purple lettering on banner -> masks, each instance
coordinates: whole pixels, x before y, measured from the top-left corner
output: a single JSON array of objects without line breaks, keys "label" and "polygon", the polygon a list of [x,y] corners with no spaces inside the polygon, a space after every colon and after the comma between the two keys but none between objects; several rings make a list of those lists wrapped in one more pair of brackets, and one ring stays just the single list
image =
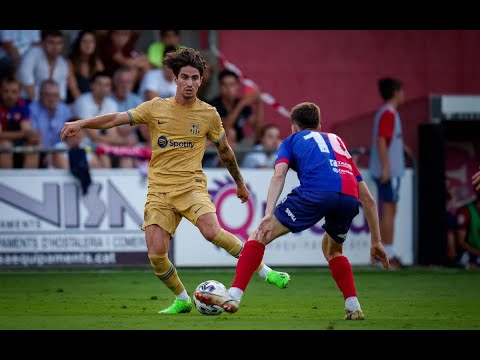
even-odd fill
[{"label": "purple lettering on banner", "polygon": [[246,203],[244,203],[247,207],[247,217],[243,224],[241,224],[237,227],[230,227],[224,220],[224,214],[222,210],[222,207],[225,200],[232,196],[239,202],[236,192],[236,184],[230,180],[223,182],[216,180],[213,182],[220,187],[216,190],[210,190],[209,192],[212,198],[212,201],[215,205],[217,209],[217,216],[221,227],[236,236],[240,238],[243,242],[247,241],[249,236],[248,231],[253,221],[255,213],[255,205],[254,196],[250,190],[250,195]]}]

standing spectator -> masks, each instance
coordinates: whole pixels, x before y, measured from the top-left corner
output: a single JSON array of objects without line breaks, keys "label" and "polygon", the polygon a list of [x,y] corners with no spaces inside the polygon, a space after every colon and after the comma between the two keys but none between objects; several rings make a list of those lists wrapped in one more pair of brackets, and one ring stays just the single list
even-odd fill
[{"label": "standing spectator", "polygon": [[166,54],[165,49],[171,47],[172,47],[176,50],[184,46],[180,45],[181,37],[180,30],[160,30],[160,41],[152,43],[148,48],[147,53],[148,59],[150,63],[154,68],[158,68],[162,67],[162,62],[165,55]]},{"label": "standing spectator", "polygon": [[[227,69],[223,69],[219,74],[220,95],[212,100],[210,104],[215,107],[222,119],[222,122],[225,129],[233,127],[237,133],[237,142],[241,143],[244,138],[244,125],[248,124],[256,134],[263,124],[263,103],[258,89],[255,89],[243,97],[239,97],[240,81],[239,76],[235,73]],[[257,107],[257,112],[254,112],[251,105],[255,103]]]},{"label": "standing spectator", "polygon": [[[141,82],[139,89],[139,94],[145,102],[156,97],[167,98],[175,96],[177,86],[173,79],[173,74],[172,70],[167,67],[162,67],[149,70],[144,76]],[[176,51],[174,47],[170,47],[165,49],[165,53],[173,52]]]},{"label": "standing spectator", "polygon": [[40,30],[0,30],[0,78],[6,75],[14,75],[17,69],[23,55],[31,46],[40,45]]},{"label": "standing spectator", "polygon": [[276,151],[280,143],[280,131],[277,125],[271,124],[267,124],[262,129],[260,143],[253,147],[253,151],[248,153],[243,160],[242,167],[249,168],[273,168],[276,160]]},{"label": "standing spectator", "polygon": [[380,227],[382,240],[392,268],[397,269],[404,267],[394,252],[394,227],[397,204],[399,198],[400,182],[405,170],[404,147],[401,120],[397,109],[404,101],[404,94],[403,85],[398,79],[386,77],[378,80],[378,88],[384,103],[377,112],[374,118],[373,135],[369,167],[370,173],[377,185],[380,208]]},{"label": "standing spectator", "polygon": [[[57,143],[61,142],[60,136],[60,132],[65,122],[69,120],[72,116],[71,109],[67,104],[60,100],[60,92],[58,84],[53,80],[49,79],[43,81],[40,87],[40,99],[33,101],[30,105],[30,109],[32,128],[40,133],[42,146],[46,148],[54,148]],[[42,160],[42,168],[58,162],[57,157],[63,157],[63,154],[54,152],[46,155]]]},{"label": "standing spectator", "polygon": [[90,81],[93,75],[97,72],[103,71],[104,67],[103,63],[98,55],[95,34],[92,30],[81,30],[73,43],[67,62],[69,67],[68,86],[68,94],[67,103],[71,103],[78,98],[81,94],[90,91]]},{"label": "standing spectator", "polygon": [[61,30],[42,30],[41,35],[41,46],[35,46],[30,48],[24,55],[21,60],[18,72],[20,80],[22,84],[24,92],[23,96],[27,96],[30,100],[34,100],[38,98],[40,85],[45,79],[54,79],[59,85],[61,100],[65,101],[67,93],[68,66],[66,61],[61,54],[62,54],[64,43],[64,38]]},{"label": "standing spectator", "polygon": [[[39,142],[39,138],[38,133],[33,130],[31,124],[28,103],[25,99],[20,98],[20,82],[15,78],[10,76],[3,79],[0,87],[1,91],[0,102],[0,147],[10,148],[14,146],[20,146],[25,145],[38,146]],[[39,158],[38,153],[26,153],[23,158],[23,168],[37,168],[39,163]],[[14,168],[14,158],[12,153],[0,153],[0,168]]]},{"label": "standing spectator", "polygon": [[467,264],[467,268],[477,268],[480,264],[480,191],[476,189],[476,198],[472,201],[458,210],[456,218],[456,233],[459,247],[461,252],[468,254]]},{"label": "standing spectator", "polygon": [[[73,110],[74,116],[83,119],[109,113],[117,112],[118,108],[117,104],[111,97],[112,81],[106,72],[99,72],[92,77],[91,84],[91,91],[83,94],[77,99],[73,105]],[[91,142],[92,146],[96,144],[123,145],[128,144],[118,132],[117,128],[105,130],[87,129],[86,133]],[[111,167],[111,161],[109,157],[105,155],[99,155],[99,161],[103,167]]]}]

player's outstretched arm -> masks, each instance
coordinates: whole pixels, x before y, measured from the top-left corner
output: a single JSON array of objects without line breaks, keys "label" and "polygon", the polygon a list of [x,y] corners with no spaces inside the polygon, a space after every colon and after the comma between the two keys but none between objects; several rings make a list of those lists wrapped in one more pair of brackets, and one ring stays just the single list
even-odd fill
[{"label": "player's outstretched arm", "polygon": [[245,184],[238,165],[235,154],[229,144],[225,136],[217,145],[217,153],[219,157],[233,178],[237,186],[237,196],[242,202],[242,203],[247,201],[249,194],[249,192]]},{"label": "player's outstretched arm", "polygon": [[369,190],[365,182],[363,180],[358,183],[359,187],[359,195],[360,201],[363,207],[366,218],[370,229],[371,235],[371,246],[370,248],[371,262],[375,264],[375,258],[378,256],[380,259],[384,268],[389,269],[390,268],[388,258],[385,250],[382,244],[381,239],[380,231],[378,214],[377,209],[376,202]]},{"label": "player's outstretched arm", "polygon": [[479,169],[472,177],[472,183],[476,190],[476,191],[480,191],[480,171]]},{"label": "player's outstretched arm", "polygon": [[78,133],[80,129],[84,128],[91,129],[108,129],[113,127],[130,123],[130,119],[127,112],[118,112],[114,113],[110,113],[90,118],[65,123],[60,135],[63,141],[66,137],[73,136]]},{"label": "player's outstretched arm", "polygon": [[268,215],[272,215],[280,195],[282,192],[284,187],[286,175],[290,166],[287,163],[281,162],[276,164],[274,170],[269,187],[267,198],[267,202],[265,212],[266,216]]}]

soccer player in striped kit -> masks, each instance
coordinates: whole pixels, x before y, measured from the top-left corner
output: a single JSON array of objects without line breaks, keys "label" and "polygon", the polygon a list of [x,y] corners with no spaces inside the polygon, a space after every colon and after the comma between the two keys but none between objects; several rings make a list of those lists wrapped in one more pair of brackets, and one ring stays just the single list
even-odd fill
[{"label": "soccer player in striped kit", "polygon": [[[290,115],[292,134],[284,140],[277,151],[277,158],[268,193],[265,215],[257,229],[252,233],[245,245],[238,261],[234,281],[226,294],[220,296],[200,291],[195,292],[194,296],[203,303],[219,305],[232,314],[238,310],[244,292],[255,270],[262,261],[266,245],[275,239],[290,232],[297,233],[309,228],[325,217],[325,232],[322,244],[323,253],[328,263],[332,276],[345,299],[345,320],[361,320],[365,318],[357,298],[353,274],[349,261],[343,254],[343,244],[352,221],[359,211],[359,199],[362,204],[371,233],[371,245],[370,250],[372,263],[379,257],[385,269],[389,269],[389,262],[381,240],[376,203],[345,145],[341,138],[332,133],[321,132],[319,107],[312,103],[300,103],[293,108]],[[290,167],[297,172],[300,183],[288,196],[275,206],[283,189],[287,172]]]}]

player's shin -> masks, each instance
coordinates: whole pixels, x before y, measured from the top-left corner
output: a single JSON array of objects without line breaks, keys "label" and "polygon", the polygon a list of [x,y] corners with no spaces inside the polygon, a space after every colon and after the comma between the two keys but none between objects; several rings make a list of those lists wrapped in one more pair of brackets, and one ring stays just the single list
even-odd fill
[{"label": "player's shin", "polygon": [[349,310],[356,310],[361,307],[358,302],[357,297],[354,280],[352,269],[350,264],[347,258],[343,256],[337,256],[329,260],[329,267],[332,275],[338,287],[342,293],[346,302],[346,306],[353,309],[347,309]]},{"label": "player's shin", "polygon": [[154,271],[157,276],[177,297],[185,291],[184,287],[178,276],[176,269],[169,259],[167,254],[163,254],[153,255],[149,254],[150,263]]},{"label": "player's shin", "polygon": [[240,256],[237,264],[235,278],[233,282],[231,287],[239,288],[244,292],[253,274],[258,268],[262,261],[265,249],[265,245],[258,241],[252,240],[248,240],[245,244]]}]

